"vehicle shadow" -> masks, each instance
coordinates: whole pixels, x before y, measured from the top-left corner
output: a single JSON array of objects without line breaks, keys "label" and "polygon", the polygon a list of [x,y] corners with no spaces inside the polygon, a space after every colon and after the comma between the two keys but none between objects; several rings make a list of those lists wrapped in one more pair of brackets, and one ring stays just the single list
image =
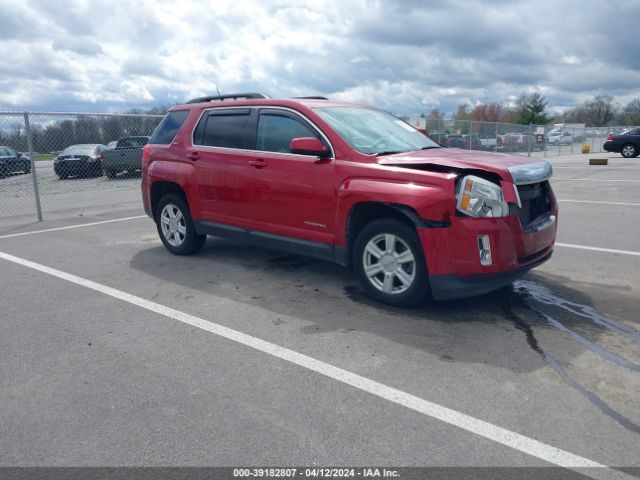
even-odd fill
[{"label": "vehicle shadow", "polygon": [[[524,349],[532,349],[542,355],[534,334],[541,329],[566,329],[586,340],[572,346],[579,348],[588,348],[588,342],[595,343],[599,335],[606,331],[627,334],[614,320],[600,321],[587,295],[545,275],[530,273],[519,282],[483,296],[447,301],[426,301],[416,307],[408,309],[384,305],[372,300],[361,290],[352,271],[328,262],[247,246],[237,245],[226,240],[210,238],[200,254],[190,257],[174,257],[162,247],[140,250],[131,261],[131,267],[171,284],[258,306],[279,315],[300,318],[312,324],[302,327],[302,333],[313,335],[318,333],[362,331],[419,349],[430,350],[447,361],[483,363],[517,371],[529,371],[542,365],[539,358],[527,363],[521,354]],[[583,313],[584,309],[592,311],[588,316]],[[505,332],[510,340],[505,345]]]}]

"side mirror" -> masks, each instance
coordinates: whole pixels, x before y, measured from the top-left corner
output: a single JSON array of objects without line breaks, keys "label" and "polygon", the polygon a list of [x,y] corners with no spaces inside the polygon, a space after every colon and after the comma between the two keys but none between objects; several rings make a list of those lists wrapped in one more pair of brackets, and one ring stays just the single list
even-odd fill
[{"label": "side mirror", "polygon": [[319,139],[312,137],[302,137],[298,138],[295,138],[291,140],[289,148],[291,153],[295,154],[315,156],[322,158],[326,158],[330,157],[331,153],[321,142]]}]

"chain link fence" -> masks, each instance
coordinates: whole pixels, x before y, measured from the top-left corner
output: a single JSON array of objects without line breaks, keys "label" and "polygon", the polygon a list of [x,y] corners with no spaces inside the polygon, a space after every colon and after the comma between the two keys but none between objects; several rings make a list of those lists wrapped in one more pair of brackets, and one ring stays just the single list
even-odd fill
[{"label": "chain link fence", "polygon": [[[457,148],[521,154],[538,157],[550,157],[579,154],[586,150],[590,153],[604,153],[603,146],[609,134],[616,134],[634,126],[601,127],[595,128],[558,125],[529,125],[463,120],[426,118],[424,122],[424,131],[433,139],[444,145]],[[420,123],[410,120],[411,125]]]},{"label": "chain link fence", "polygon": [[0,214],[0,226],[25,224],[37,220],[75,216],[107,214],[112,211],[140,207],[140,171],[142,148],[162,118],[163,115],[59,113],[32,113],[0,112],[0,196],[2,203]]},{"label": "chain link fence", "polygon": [[[22,225],[38,220],[87,215],[97,216],[119,210],[140,208],[140,168],[142,147],[162,119],[162,115],[75,113],[0,112],[0,226]],[[609,134],[621,132],[625,127],[581,128],[510,124],[464,120],[425,119],[423,125],[427,134],[440,143],[449,147],[511,153],[539,157],[550,157],[580,153],[586,144],[593,153],[603,152],[602,146]]]}]

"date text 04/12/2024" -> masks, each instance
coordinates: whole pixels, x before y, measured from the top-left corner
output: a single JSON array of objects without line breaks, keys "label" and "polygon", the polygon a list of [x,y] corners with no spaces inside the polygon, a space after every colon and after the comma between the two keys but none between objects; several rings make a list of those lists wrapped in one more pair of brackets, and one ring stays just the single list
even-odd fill
[{"label": "date text 04/12/2024", "polygon": [[313,468],[238,468],[233,470],[233,476],[237,478],[245,477],[250,478],[292,478],[296,477],[311,478],[397,478],[400,476],[397,470],[382,468],[325,468],[315,467]]}]

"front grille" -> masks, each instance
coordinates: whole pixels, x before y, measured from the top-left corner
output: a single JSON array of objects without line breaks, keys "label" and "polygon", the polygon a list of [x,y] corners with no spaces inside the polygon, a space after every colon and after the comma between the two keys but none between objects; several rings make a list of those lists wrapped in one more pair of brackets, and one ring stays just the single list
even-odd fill
[{"label": "front grille", "polygon": [[518,192],[522,207],[517,211],[522,225],[525,229],[530,225],[541,219],[546,217],[551,213],[552,203],[552,199],[551,188],[548,181],[537,183],[517,186]]}]

